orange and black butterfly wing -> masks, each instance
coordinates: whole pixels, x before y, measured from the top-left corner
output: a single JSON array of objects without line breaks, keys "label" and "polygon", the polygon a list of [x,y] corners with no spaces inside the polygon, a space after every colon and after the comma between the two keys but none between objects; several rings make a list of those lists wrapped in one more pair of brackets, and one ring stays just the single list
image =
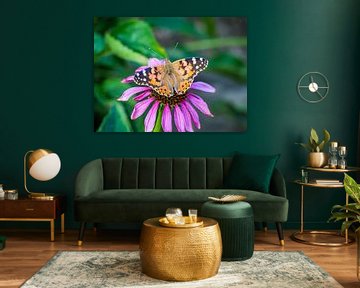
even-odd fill
[{"label": "orange and black butterfly wing", "polygon": [[154,90],[159,94],[167,97],[172,96],[173,92],[168,87],[163,84],[164,73],[164,65],[158,65],[160,66],[150,67],[142,70],[135,73],[134,78],[134,82],[139,85],[142,86],[147,86]]},{"label": "orange and black butterfly wing", "polygon": [[204,58],[200,57],[191,57],[182,59],[172,62],[172,67],[173,65],[174,70],[177,74],[179,80],[176,87],[174,87],[178,94],[183,95],[189,89],[193,82],[195,77],[202,71],[206,69],[208,65],[208,60]]}]

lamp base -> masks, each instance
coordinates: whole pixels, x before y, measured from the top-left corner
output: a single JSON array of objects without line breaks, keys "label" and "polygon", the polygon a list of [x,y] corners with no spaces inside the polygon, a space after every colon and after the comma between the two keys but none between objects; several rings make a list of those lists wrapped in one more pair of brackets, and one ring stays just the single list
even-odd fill
[{"label": "lamp base", "polygon": [[52,195],[43,193],[38,193],[30,192],[28,196],[30,197],[28,198],[39,200],[54,200],[55,196],[56,195]]}]

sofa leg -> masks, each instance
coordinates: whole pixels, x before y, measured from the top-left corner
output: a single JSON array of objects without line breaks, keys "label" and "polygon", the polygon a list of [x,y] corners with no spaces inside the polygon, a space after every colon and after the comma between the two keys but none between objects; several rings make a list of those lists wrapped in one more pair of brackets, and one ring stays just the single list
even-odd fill
[{"label": "sofa leg", "polygon": [[282,223],[280,222],[276,222],[276,226],[279,239],[280,245],[280,246],[284,246],[284,236],[283,232]]},{"label": "sofa leg", "polygon": [[81,222],[79,231],[78,240],[78,246],[82,246],[84,234],[86,226],[86,222]]},{"label": "sofa leg", "polygon": [[263,231],[267,232],[265,231],[269,231],[268,230],[267,222],[262,222],[263,230]]},{"label": "sofa leg", "polygon": [[93,223],[93,230],[96,234],[98,231],[98,223]]}]

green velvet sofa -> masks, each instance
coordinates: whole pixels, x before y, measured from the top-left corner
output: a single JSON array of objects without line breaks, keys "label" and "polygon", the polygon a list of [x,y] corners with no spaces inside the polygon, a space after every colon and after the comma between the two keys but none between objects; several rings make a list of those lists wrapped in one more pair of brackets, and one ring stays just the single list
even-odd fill
[{"label": "green velvet sofa", "polygon": [[284,245],[284,240],[282,228],[282,223],[287,221],[288,209],[288,200],[286,196],[286,188],[283,176],[277,168],[273,170],[268,193],[246,190],[222,188],[232,162],[232,157],[222,158],[217,158],[107,158],[94,160],[84,165],[80,170],[76,178],[75,189],[74,208],[75,220],[80,222],[78,245],[82,245],[86,223],[140,223],[146,219],[163,215],[168,207],[180,207],[186,214],[188,208],[194,208],[200,210],[202,204],[211,196],[219,197],[228,194],[241,194],[247,197],[246,201],[251,204],[254,214],[254,221],[262,223],[275,222],[279,236],[280,244]]}]

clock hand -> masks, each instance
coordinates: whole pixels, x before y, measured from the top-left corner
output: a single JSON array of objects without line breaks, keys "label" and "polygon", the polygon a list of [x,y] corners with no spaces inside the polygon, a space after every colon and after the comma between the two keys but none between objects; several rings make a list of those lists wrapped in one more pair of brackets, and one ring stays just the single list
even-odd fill
[{"label": "clock hand", "polygon": [[318,89],[316,92],[320,97],[321,99],[325,97],[320,93],[319,93]]}]

